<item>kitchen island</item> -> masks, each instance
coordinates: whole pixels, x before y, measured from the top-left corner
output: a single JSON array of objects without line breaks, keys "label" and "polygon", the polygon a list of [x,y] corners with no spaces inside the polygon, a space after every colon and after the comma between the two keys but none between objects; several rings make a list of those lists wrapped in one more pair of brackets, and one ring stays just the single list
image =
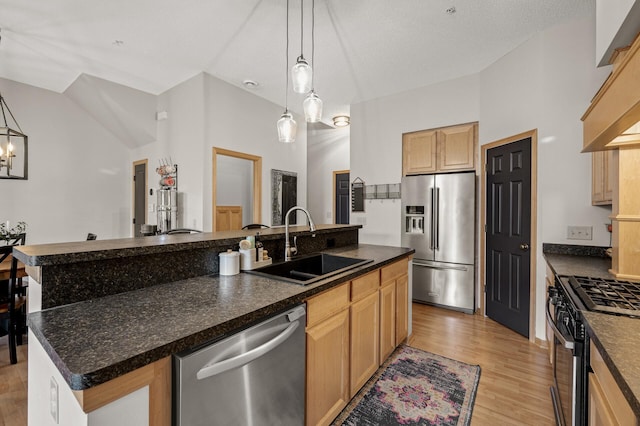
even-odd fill
[{"label": "kitchen island", "polygon": [[[637,361],[637,355],[640,351],[640,318],[633,318],[625,316],[613,315],[590,311],[581,312],[590,340],[592,349],[597,349],[625,399],[633,411],[635,416],[640,420],[640,365]],[[546,261],[555,276],[587,276],[597,278],[616,279],[609,271],[611,264],[611,259],[602,255],[598,248],[582,248],[578,246],[573,249],[557,245],[544,245],[543,250]]]},{"label": "kitchen island", "polygon": [[[58,384],[59,424],[102,424],[100,419],[108,418],[109,423],[128,424],[163,423],[156,420],[162,418],[166,423],[170,409],[170,392],[166,392],[170,375],[170,356],[224,336],[235,330],[249,326],[331,288],[411,255],[410,249],[359,244],[355,243],[333,248],[321,247],[321,251],[344,256],[373,260],[372,262],[307,286],[302,286],[244,273],[233,276],[220,276],[215,272],[138,288],[65,304],[29,313],[29,424],[56,424],[49,413],[50,389],[52,379]],[[83,252],[80,247],[66,258],[80,263],[89,261],[92,266],[103,257],[108,266],[110,259],[118,259],[118,263],[126,263],[154,251],[154,260],[160,250],[143,239],[139,239],[145,248],[121,247],[136,241],[117,243],[121,248]],[[54,267],[66,257],[54,249],[49,259],[38,246],[24,246],[21,258],[28,265],[40,268],[43,289],[47,284],[47,267]],[[307,242],[307,252],[318,247],[318,242],[333,244],[343,238],[333,234],[341,232],[357,233],[357,227],[326,227],[317,236],[315,248]],[[198,235],[191,240],[182,235],[178,244],[195,245],[202,251],[201,245],[214,245],[216,251],[240,238],[226,235],[223,245],[216,245]],[[282,236],[273,231],[271,241],[276,245],[282,243]],[[167,254],[179,252],[167,243]],[[117,250],[129,250],[130,256],[122,256]],[[299,227],[298,233],[305,235],[304,227]],[[76,289],[81,283],[69,282]],[[262,241],[270,241],[261,232]],[[211,265],[215,263],[210,252]],[[156,400],[159,394],[164,400]]]}]

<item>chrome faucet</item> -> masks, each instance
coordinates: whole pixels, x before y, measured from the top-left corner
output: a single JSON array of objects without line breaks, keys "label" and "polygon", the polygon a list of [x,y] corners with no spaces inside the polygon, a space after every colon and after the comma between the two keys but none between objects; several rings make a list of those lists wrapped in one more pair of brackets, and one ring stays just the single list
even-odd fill
[{"label": "chrome faucet", "polygon": [[[285,261],[290,261],[297,253],[297,245],[294,241],[294,247],[291,247],[289,239],[289,217],[291,213],[297,210],[300,210],[305,213],[308,219],[309,224],[310,228],[310,232],[315,233],[316,228],[314,223],[309,212],[305,208],[297,206],[295,206],[288,210],[285,216]],[[315,234],[311,235],[315,238]]]}]

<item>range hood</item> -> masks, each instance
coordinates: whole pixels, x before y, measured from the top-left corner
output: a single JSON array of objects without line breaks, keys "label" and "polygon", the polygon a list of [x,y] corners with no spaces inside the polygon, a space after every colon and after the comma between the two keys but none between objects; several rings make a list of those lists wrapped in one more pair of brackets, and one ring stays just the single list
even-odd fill
[{"label": "range hood", "polygon": [[584,139],[582,152],[592,152],[618,148],[622,146],[635,146],[640,147],[640,78],[640,34],[630,47],[618,50],[612,59],[613,65],[613,71],[598,92],[582,118]]}]

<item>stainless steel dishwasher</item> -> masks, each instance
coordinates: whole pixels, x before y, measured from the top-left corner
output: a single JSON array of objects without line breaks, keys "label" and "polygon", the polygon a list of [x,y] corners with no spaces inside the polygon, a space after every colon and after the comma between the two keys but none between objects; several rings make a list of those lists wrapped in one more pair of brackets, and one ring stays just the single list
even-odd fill
[{"label": "stainless steel dishwasher", "polygon": [[256,325],[200,348],[173,355],[174,386],[173,423],[178,426],[211,425],[304,425],[305,381],[305,335],[306,313],[305,305],[300,305]]}]

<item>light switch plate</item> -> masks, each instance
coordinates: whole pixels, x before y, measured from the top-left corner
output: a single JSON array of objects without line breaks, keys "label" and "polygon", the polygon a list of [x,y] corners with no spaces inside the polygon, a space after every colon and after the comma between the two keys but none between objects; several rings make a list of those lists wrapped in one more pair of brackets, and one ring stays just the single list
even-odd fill
[{"label": "light switch plate", "polygon": [[567,239],[582,240],[592,240],[592,226],[568,226]]}]

